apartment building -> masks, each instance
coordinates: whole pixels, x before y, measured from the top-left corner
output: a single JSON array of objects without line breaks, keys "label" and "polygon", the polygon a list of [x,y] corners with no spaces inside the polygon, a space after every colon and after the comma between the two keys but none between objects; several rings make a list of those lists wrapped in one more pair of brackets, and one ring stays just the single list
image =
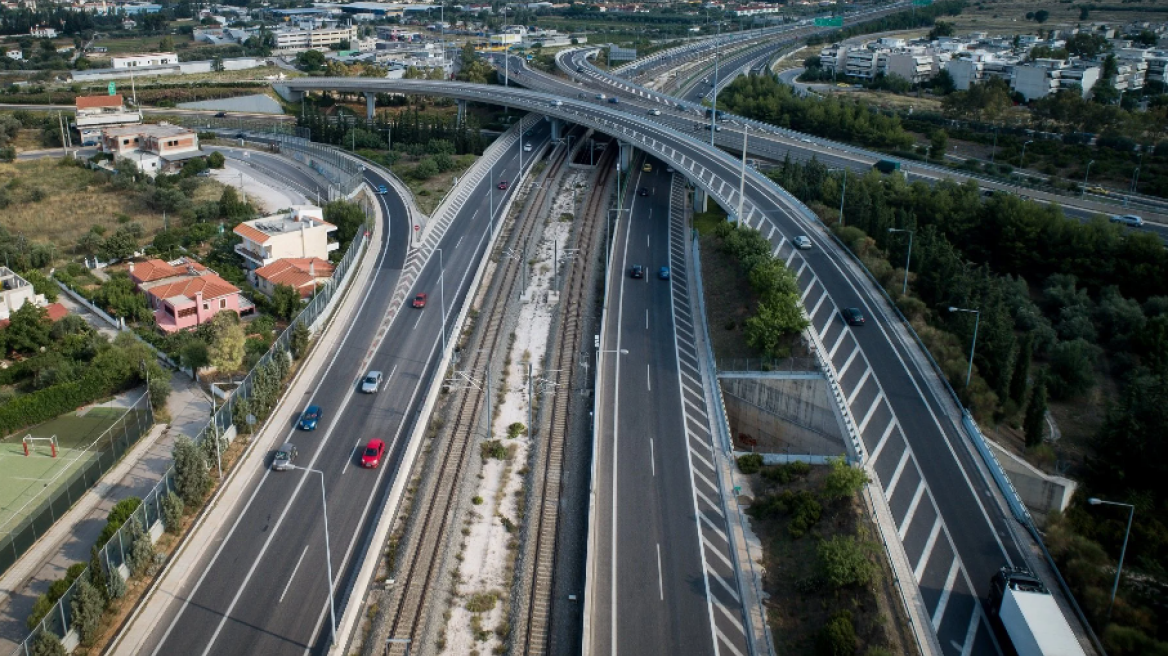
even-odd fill
[{"label": "apartment building", "polygon": [[862,79],[872,79],[882,75],[898,75],[913,83],[917,83],[930,79],[940,71],[943,62],[948,60],[949,54],[931,45],[908,44],[902,39],[886,39],[859,45],[832,44],[820,51],[820,62],[825,71]]},{"label": "apartment building", "polygon": [[1072,90],[1085,97],[1099,80],[1101,70],[1098,65],[1077,60],[1063,61],[1064,60],[1039,58],[1029,63],[1016,65],[1013,69],[1012,88],[1028,101],[1061,91]]},{"label": "apartment building", "polygon": [[85,146],[101,145],[102,141],[102,131],[107,128],[121,126],[135,125],[141,122],[141,114],[137,111],[128,110],[125,105],[123,96],[119,94],[99,96],[79,96],[75,98],[75,111],[74,126],[80,138],[80,145]]},{"label": "apartment building", "polygon": [[114,69],[126,69],[173,65],[178,64],[179,60],[177,54],[173,53],[148,53],[145,54],[118,56],[111,57],[111,67]]},{"label": "apartment building", "polygon": [[274,32],[277,50],[292,52],[314,49],[319,50],[327,50],[347,40],[351,43],[357,39],[358,34],[356,26],[351,25],[344,27],[315,27],[282,29]]},{"label": "apartment building", "polygon": [[294,258],[316,258],[327,261],[330,253],[340,248],[339,242],[329,240],[337,228],[323,219],[323,209],[310,205],[292,206],[289,212],[244,222],[233,229],[243,240],[235,246],[235,251],[244,259],[246,268],[253,270],[270,265],[279,259]]}]

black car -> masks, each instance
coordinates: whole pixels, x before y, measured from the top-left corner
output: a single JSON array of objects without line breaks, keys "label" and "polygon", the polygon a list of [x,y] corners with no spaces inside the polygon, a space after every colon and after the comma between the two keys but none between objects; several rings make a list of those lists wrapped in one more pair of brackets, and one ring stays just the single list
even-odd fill
[{"label": "black car", "polygon": [[638,190],[638,196],[646,197],[650,195],[650,190],[646,187],[640,187]]},{"label": "black car", "polygon": [[216,118],[226,118],[227,116],[226,112],[219,111],[215,115]]},{"label": "black car", "polygon": [[641,265],[632,265],[630,272],[631,277],[635,279],[640,279],[644,277],[644,267]]},{"label": "black car", "polygon": [[852,307],[841,310],[843,317],[849,326],[863,326],[865,323],[865,318],[862,312],[859,308]]}]

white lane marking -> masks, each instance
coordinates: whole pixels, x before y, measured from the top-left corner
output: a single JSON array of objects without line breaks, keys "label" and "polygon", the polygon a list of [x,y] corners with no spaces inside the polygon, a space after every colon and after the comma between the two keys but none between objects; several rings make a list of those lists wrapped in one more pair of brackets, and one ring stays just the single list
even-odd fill
[{"label": "white lane marking", "polygon": [[655,454],[654,441],[652,437],[649,438],[650,451],[650,455],[651,473],[655,478]]},{"label": "white lane marking", "polygon": [[746,656],[738,649],[737,649],[730,639],[719,629],[717,629],[717,636],[725,645],[728,648],[733,652],[735,656]]},{"label": "white lane marking", "polygon": [[[828,296],[826,292],[820,296],[819,300],[811,311],[809,316],[814,317],[818,312],[820,308],[826,300]],[[809,284],[807,289],[810,290],[814,283]]]},{"label": "white lane marking", "polygon": [[418,314],[418,318],[415,323],[412,329],[410,330],[416,330],[416,329],[420,323],[424,315],[423,313],[419,312]]},{"label": "white lane marking", "polygon": [[306,544],[292,571],[284,588],[278,600],[277,604],[282,603],[301,564],[306,554],[309,545]]},{"label": "white lane marking", "polygon": [[650,366],[647,362],[646,367],[646,382],[647,390],[651,392],[651,375]]},{"label": "white lane marking", "polygon": [[[182,605],[151,655],[157,656],[181,617],[198,591],[259,493],[271,470],[265,470],[260,483],[256,486],[244,507],[221,542],[210,562],[206,567],[188,596],[184,600]],[[336,362],[338,354],[344,351],[343,347],[359,322],[353,321],[346,330],[342,340],[336,348],[323,374],[317,382],[309,399],[310,403],[316,397]],[[380,271],[388,251],[390,221],[386,221],[387,233],[374,271]],[[366,287],[359,306],[363,308],[367,305],[368,298],[375,286],[376,273]],[[291,502],[303,484],[303,478],[290,497],[284,513],[291,506]],[[334,426],[335,421],[325,433],[322,445],[327,442]],[[352,396],[354,387],[351,385],[344,404]],[[310,468],[324,448],[321,448],[309,464]],[[295,428],[289,431],[286,439],[290,439],[295,432]]]},{"label": "white lane marking", "polygon": [[722,584],[722,589],[732,596],[735,601],[741,603],[740,598],[737,592],[732,589],[726,582],[724,577],[715,574],[710,577]]},{"label": "white lane marking", "polygon": [[877,397],[870,406],[867,412],[857,428],[860,435],[864,433],[869,422],[874,415],[876,410],[885,399],[882,390],[878,387]]},{"label": "white lane marking", "polygon": [[872,373],[872,369],[869,365],[861,376],[861,378],[848,396],[846,402],[850,407]]},{"label": "white lane marking", "polygon": [[347,470],[349,466],[356,456],[358,449],[360,449],[363,439],[359,438],[351,451],[349,458],[346,461],[341,473],[343,475]]},{"label": "white lane marking", "polygon": [[730,622],[745,636],[745,630],[740,620],[733,614],[729,608],[716,598],[714,598],[714,603],[723,613]]},{"label": "white lane marking", "polygon": [[659,577],[659,597],[662,602],[664,600],[663,589],[663,580],[661,556],[660,543],[657,543],[656,547],[657,553],[657,565]]},{"label": "white lane marking", "polygon": [[932,628],[935,632],[939,626],[956,580],[957,575],[960,568],[958,559],[954,558],[941,593],[937,606],[931,619]]},{"label": "white lane marking", "polygon": [[[458,247],[461,243],[464,237],[465,236],[460,236],[453,250],[458,248]],[[476,213],[477,215],[477,210]]]},{"label": "white lane marking", "polygon": [[921,499],[926,488],[923,477],[919,483],[904,519],[901,525],[898,529],[898,537],[903,540],[907,531],[918,508]]},{"label": "white lane marking", "polygon": [[905,466],[909,459],[911,449],[905,448],[889,483],[886,488],[885,495],[886,499],[890,501],[894,493]]},{"label": "white lane marking", "polygon": [[[705,513],[700,513],[701,518],[708,526],[712,530],[725,542],[729,545],[729,539],[726,533],[709,519]],[[739,595],[735,594],[735,598],[737,599]]]},{"label": "white lane marking", "polygon": [[938,513],[935,520],[923,551],[914,570],[914,578],[919,586],[923,572],[934,547],[941,528],[940,514]]},{"label": "white lane marking", "polygon": [[[731,572],[735,572],[733,564],[726,555],[722,553],[720,549],[716,547],[703,535],[701,539],[707,550],[713,553],[729,568]],[[708,567],[707,569],[707,578],[710,574]]]},{"label": "white lane marking", "polygon": [[649,311],[647,308],[645,311],[645,325],[647,331],[649,328]]},{"label": "white lane marking", "polygon": [[979,604],[975,604],[970,622],[963,645],[961,645],[961,656],[971,656],[975,635],[984,611]]},{"label": "white lane marking", "polygon": [[[843,378],[850,366],[856,359],[857,354],[859,354],[860,350],[858,345],[855,345],[848,357],[843,366],[839,370],[837,374],[837,379]],[[841,331],[841,340],[844,334],[845,335],[847,331]],[[835,352],[829,354],[829,358],[833,356]],[[839,342],[837,339],[837,346]]]},{"label": "white lane marking", "polygon": [[869,463],[874,464],[877,460],[889,437],[893,432],[897,425],[897,418],[893,415],[880,440],[869,456]]}]

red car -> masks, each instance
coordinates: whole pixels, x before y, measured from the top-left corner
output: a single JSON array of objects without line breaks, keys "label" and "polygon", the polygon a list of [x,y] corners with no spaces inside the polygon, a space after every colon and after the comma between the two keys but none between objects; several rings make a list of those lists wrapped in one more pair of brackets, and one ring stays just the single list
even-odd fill
[{"label": "red car", "polygon": [[501,190],[505,190],[507,189],[509,185],[508,181],[504,180],[498,183],[497,188]]},{"label": "red car", "polygon": [[366,468],[377,468],[381,461],[385,446],[382,440],[375,438],[369,441],[362,455],[361,462],[362,466]]},{"label": "red car", "polygon": [[412,305],[413,308],[425,308],[426,304],[428,298],[426,293],[418,293],[413,300]]}]

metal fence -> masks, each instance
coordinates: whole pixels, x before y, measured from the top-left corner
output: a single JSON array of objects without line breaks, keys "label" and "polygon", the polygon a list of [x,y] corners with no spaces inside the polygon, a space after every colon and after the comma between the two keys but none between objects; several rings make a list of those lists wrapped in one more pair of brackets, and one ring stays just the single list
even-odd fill
[{"label": "metal fence", "polygon": [[[6,571],[78,501],[138,440],[153,424],[153,412],[149,404],[148,393],[144,392],[120,417],[95,440],[76,453],[58,453],[58,457],[71,463],[83,458],[90,460],[67,475],[67,480],[61,485],[46,485],[41,492],[28,501],[17,513],[24,519],[14,520],[0,537],[0,572]],[[25,513],[31,507],[33,511]]]},{"label": "metal fence", "polygon": [[363,182],[363,166],[357,161],[344,155],[334,147],[313,142],[303,137],[276,132],[266,136],[277,143],[281,152],[302,163],[307,165],[330,182],[330,201],[350,196]]},{"label": "metal fence", "polygon": [[[360,232],[350,245],[345,255],[337,266],[334,275],[312,298],[242,381],[228,400],[221,405],[208,423],[194,438],[194,442],[201,445],[207,437],[225,437],[233,423],[235,408],[240,399],[250,399],[257,371],[277,357],[288,357],[291,338],[295,327],[301,324],[309,328],[329,311],[330,304],[350,273],[367,241],[367,232]],[[67,636],[72,627],[72,614],[71,603],[77,587],[76,581],[12,654],[12,656],[31,656],[34,642],[41,632],[48,631],[62,638]],[[143,499],[143,503],[134,514],[149,533],[156,523],[162,521],[161,502],[174,488],[175,471],[172,464],[163,475],[161,479]],[[107,570],[127,564],[127,555],[132,551],[131,522],[127,521],[110,540],[100,548],[101,558]]]}]

